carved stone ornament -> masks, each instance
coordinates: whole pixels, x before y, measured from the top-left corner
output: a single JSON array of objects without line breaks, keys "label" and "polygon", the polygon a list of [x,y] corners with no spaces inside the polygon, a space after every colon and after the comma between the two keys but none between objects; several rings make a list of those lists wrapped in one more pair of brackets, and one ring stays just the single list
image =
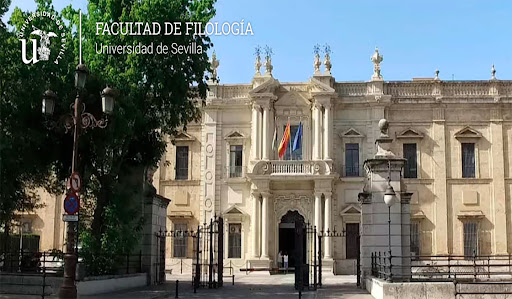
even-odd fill
[{"label": "carved stone ornament", "polygon": [[217,74],[217,69],[219,66],[220,61],[218,59],[217,61],[215,50],[212,55],[211,63],[212,73],[212,79],[211,77],[212,82],[219,82]]},{"label": "carved stone ornament", "polygon": [[315,75],[319,75],[321,74],[320,70],[321,62],[320,56],[317,52],[317,54],[315,54],[314,63],[314,73]]},{"label": "carved stone ornament", "polygon": [[381,56],[379,52],[377,47],[376,46],[374,54],[371,56],[371,60],[374,65],[374,72],[371,79],[374,80],[383,80],[381,73],[380,63],[383,61],[383,56]]},{"label": "carved stone ornament", "polygon": [[326,53],[325,56],[324,64],[325,66],[325,74],[327,75],[331,75],[331,69],[332,65],[330,60],[330,56],[329,53]]},{"label": "carved stone ornament", "polygon": [[276,218],[276,223],[280,223],[282,217],[289,211],[296,211],[306,219],[303,219],[307,222],[312,220],[311,210],[313,211],[312,201],[308,196],[302,195],[291,194],[289,195],[281,195],[275,196],[274,205],[274,210]]}]

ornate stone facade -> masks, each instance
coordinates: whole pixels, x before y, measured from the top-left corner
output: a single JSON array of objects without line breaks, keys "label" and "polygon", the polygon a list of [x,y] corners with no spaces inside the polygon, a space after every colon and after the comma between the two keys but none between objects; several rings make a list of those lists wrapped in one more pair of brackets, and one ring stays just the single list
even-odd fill
[{"label": "ornate stone facade", "polygon": [[[245,261],[266,261],[273,266],[279,247],[279,226],[282,216],[289,211],[297,211],[308,221],[320,228],[341,231],[349,223],[358,222],[359,204],[356,196],[363,189],[364,181],[363,161],[372,157],[377,151],[374,141],[381,135],[377,124],[382,117],[389,120],[389,137],[395,139],[392,151],[403,157],[403,144],[416,144],[417,178],[404,178],[411,196],[411,220],[419,224],[419,254],[464,254],[463,223],[471,213],[485,216],[475,218],[479,224],[478,247],[482,254],[500,254],[512,252],[512,225],[510,197],[512,190],[512,153],[512,81],[497,80],[494,68],[488,81],[443,81],[436,70],[435,77],[400,81],[384,81],[385,68],[381,69],[383,58],[377,49],[371,59],[374,65],[369,71],[370,82],[336,82],[331,73],[331,60],[327,54],[328,68],[322,74],[320,55],[314,55],[313,76],[306,82],[282,83],[272,76],[269,55],[265,57],[266,72],[261,76],[261,59],[256,57],[256,72],[251,84],[225,85],[213,83],[203,114],[203,123],[190,125],[187,133],[196,137],[192,143],[191,181],[173,181],[172,175],[176,158],[171,144],[164,160],[170,162],[168,166],[161,165],[159,193],[173,200],[169,208],[170,215],[178,211],[189,211],[190,218],[170,218],[189,221],[191,225],[204,222],[214,215],[223,215],[234,208],[241,214],[236,221],[242,224],[242,258],[233,260],[234,264],[245,265]],[[276,147],[272,147],[276,129],[279,143],[288,120],[293,125],[303,124],[302,157],[298,160],[279,160]],[[336,260],[338,274],[354,263],[346,258],[346,239],[326,240],[324,258]],[[230,171],[230,135],[236,133],[243,148],[242,175],[233,177]],[[462,178],[462,143],[475,143],[475,178]],[[347,165],[347,144],[357,144],[358,162]],[[177,193],[190,199],[187,205],[175,205]]]},{"label": "ornate stone facade", "polygon": [[[480,254],[507,254],[512,252],[512,81],[499,79],[494,68],[486,81],[444,81],[438,70],[433,78],[420,78],[409,81],[385,81],[385,66],[381,55],[376,49],[368,66],[368,82],[336,82],[331,73],[337,71],[327,56],[328,70],[322,72],[321,59],[314,56],[313,76],[304,82],[282,83],[272,76],[271,52],[262,59],[258,56],[255,63],[255,76],[250,84],[224,85],[212,80],[201,123],[188,124],[186,132],[174,137],[175,145],[170,142],[153,182],[159,194],[172,200],[168,210],[168,229],[184,224],[191,230],[215,215],[225,216],[227,237],[230,224],[241,224],[241,257],[231,259],[235,267],[245,266],[246,261],[261,261],[273,266],[279,249],[279,229],[281,218],[288,211],[297,211],[308,221],[320,228],[340,231],[359,221],[360,207],[357,196],[363,189],[365,182],[363,162],[377,153],[375,142],[380,135],[377,122],[384,117],[389,121],[389,137],[395,139],[390,150],[402,158],[405,144],[416,144],[416,176],[404,179],[408,192],[413,192],[410,204],[412,222],[416,223],[420,254],[464,254],[464,223],[469,220],[478,222],[478,248]],[[292,126],[303,123],[302,154],[299,160],[279,160],[276,149],[288,120]],[[346,238],[326,239],[324,258],[336,260],[336,273],[351,272],[354,260],[347,260]],[[177,180],[177,149],[180,145],[188,148],[186,178]],[[465,177],[464,144],[474,144],[472,177]],[[241,165],[232,165],[231,146],[242,146]],[[167,242],[168,257],[173,257],[173,243]],[[188,240],[187,256],[192,257],[192,240]],[[277,130],[277,143],[273,140]],[[226,253],[230,244],[226,241]],[[177,264],[171,259],[169,265]]]}]

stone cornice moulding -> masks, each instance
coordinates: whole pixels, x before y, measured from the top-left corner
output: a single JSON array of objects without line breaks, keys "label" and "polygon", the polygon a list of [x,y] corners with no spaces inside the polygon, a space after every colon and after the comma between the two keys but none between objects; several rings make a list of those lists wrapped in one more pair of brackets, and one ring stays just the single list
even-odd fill
[{"label": "stone cornice moulding", "polygon": [[323,96],[323,97],[332,98],[337,96],[336,90],[330,86],[313,77],[314,78],[310,78],[308,89],[310,93],[311,97],[315,97],[315,98]]},{"label": "stone cornice moulding", "polygon": [[[345,216],[360,215],[361,213],[361,208],[353,204],[350,204],[344,208],[340,213],[340,216]],[[351,210],[355,210],[357,212],[350,212]]]},{"label": "stone cornice moulding", "polygon": [[365,135],[361,133],[357,130],[352,127],[347,130],[343,131],[339,131],[338,134],[340,138],[361,138],[361,139],[365,137]]},{"label": "stone cornice moulding", "polygon": [[399,139],[420,139],[424,138],[424,135],[410,127],[406,129],[397,134],[395,131],[395,137]]},{"label": "stone cornice moulding", "polygon": [[247,137],[242,133],[238,130],[233,130],[235,131],[232,131],[226,135],[225,134],[224,140],[229,141],[238,141],[247,139]]},{"label": "stone cornice moulding", "polygon": [[196,140],[196,138],[189,134],[184,131],[182,131],[178,133],[173,137],[171,137],[172,140],[180,142],[192,142]]},{"label": "stone cornice moulding", "polygon": [[467,126],[465,127],[454,134],[455,138],[460,139],[482,138],[482,134],[478,131],[477,130],[470,127],[471,126]]},{"label": "stone cornice moulding", "polygon": [[279,88],[280,86],[280,82],[272,77],[268,77],[270,78],[249,92],[249,96],[253,99],[259,99],[263,98],[264,99],[266,98],[271,99],[276,101],[277,97],[275,94]]}]

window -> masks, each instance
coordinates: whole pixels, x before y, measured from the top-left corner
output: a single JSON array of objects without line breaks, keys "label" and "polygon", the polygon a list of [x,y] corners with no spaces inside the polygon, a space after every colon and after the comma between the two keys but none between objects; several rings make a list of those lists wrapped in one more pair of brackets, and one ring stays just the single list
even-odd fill
[{"label": "window", "polygon": [[410,144],[403,144],[403,154],[405,159],[407,160],[405,164],[404,173],[404,178],[417,178],[417,145],[414,143]]},{"label": "window", "polygon": [[413,221],[412,223],[411,221],[410,247],[411,255],[415,256],[419,256],[420,254],[420,226],[419,222],[415,221]]},{"label": "window", "polygon": [[357,259],[357,257],[359,249],[358,239],[359,233],[359,224],[357,223],[347,223],[346,226],[346,259]]},{"label": "window", "polygon": [[231,145],[230,148],[230,156],[229,173],[229,177],[233,178],[234,177],[241,177],[242,175],[242,158],[243,146],[241,145]]},{"label": "window", "polygon": [[175,223],[174,226],[173,239],[174,237],[174,257],[178,258],[186,257],[187,247],[187,237],[186,233],[187,229],[187,224],[183,223]]},{"label": "window", "polygon": [[462,143],[462,177],[465,178],[475,178],[475,144],[473,143]]},{"label": "window", "polygon": [[474,221],[466,221],[468,222],[464,222],[463,228],[464,242],[464,256],[467,258],[471,258],[474,254],[478,255],[478,222]]},{"label": "window", "polygon": [[176,149],[176,180],[187,180],[188,178],[188,160],[189,150],[188,146],[177,146]]},{"label": "window", "polygon": [[[301,140],[301,144],[299,144],[297,150],[296,150],[292,152],[293,144],[295,137],[297,131],[299,127],[298,125],[290,125],[290,140],[287,147],[285,154],[283,158],[285,160],[302,160],[302,137]],[[304,134],[304,126],[303,128],[302,135]],[[286,129],[286,126],[284,126],[284,129]],[[279,142],[281,141],[280,139]]]},{"label": "window", "polygon": [[229,231],[228,250],[228,258],[241,258],[241,224],[237,223],[239,224],[229,224]]},{"label": "window", "polygon": [[349,143],[345,144],[345,175],[348,177],[354,177],[359,176],[359,144],[355,143]]}]

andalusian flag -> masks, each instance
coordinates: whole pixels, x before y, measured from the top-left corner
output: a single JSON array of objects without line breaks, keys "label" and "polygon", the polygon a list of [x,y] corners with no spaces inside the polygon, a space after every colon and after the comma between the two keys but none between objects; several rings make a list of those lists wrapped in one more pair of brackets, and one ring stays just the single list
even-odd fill
[{"label": "andalusian flag", "polygon": [[289,120],[285,129],[281,142],[279,146],[278,151],[279,158],[282,158],[285,154],[288,144],[290,140],[290,125]]}]

